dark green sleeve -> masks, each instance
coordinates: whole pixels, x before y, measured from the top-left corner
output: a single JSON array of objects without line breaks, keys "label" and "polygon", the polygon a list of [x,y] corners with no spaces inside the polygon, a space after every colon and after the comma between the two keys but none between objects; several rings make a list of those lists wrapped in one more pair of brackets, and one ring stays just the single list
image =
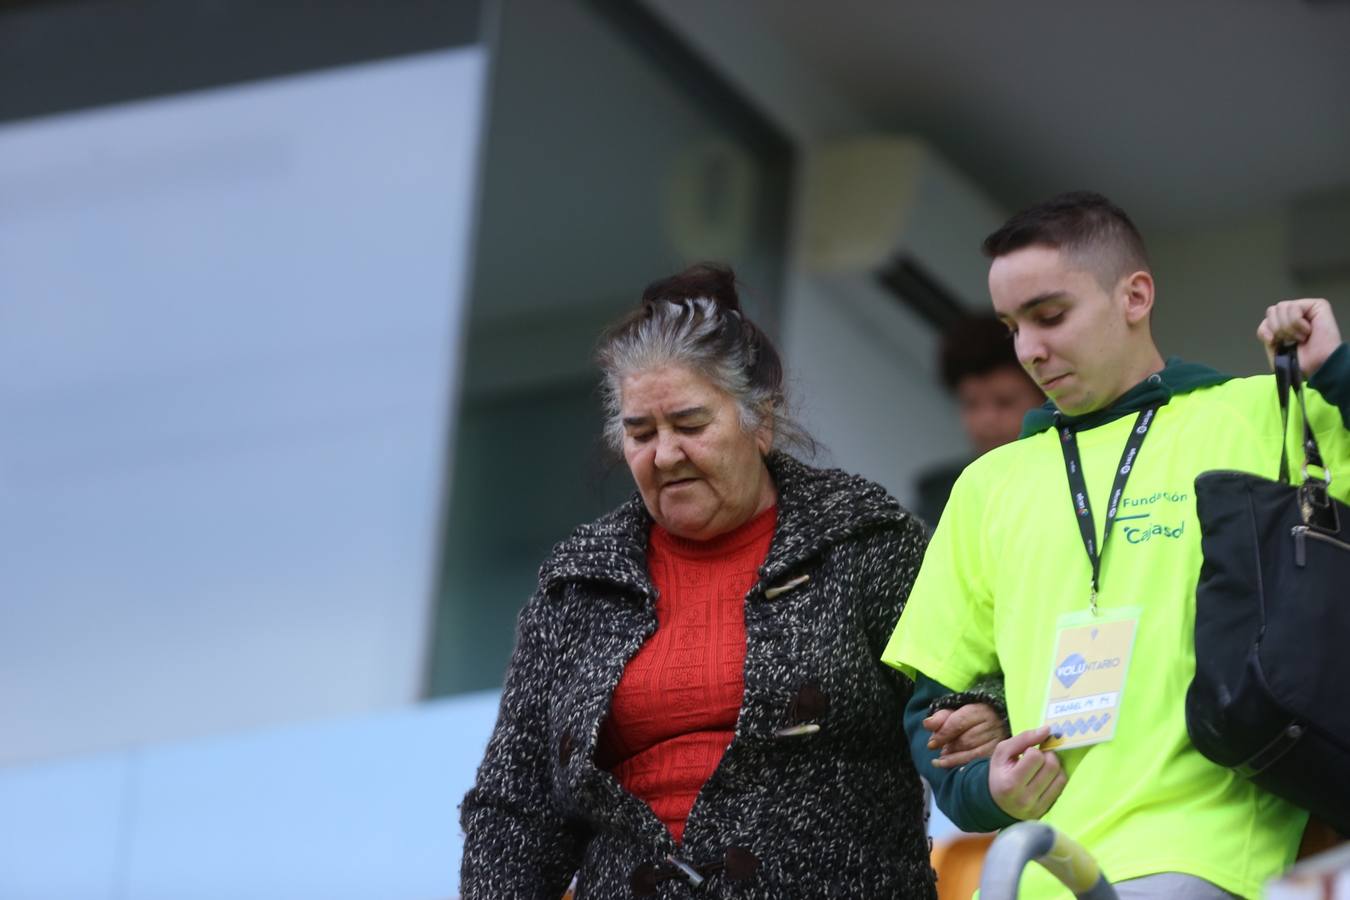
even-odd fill
[{"label": "dark green sleeve", "polygon": [[932,763],[939,751],[928,749],[927,744],[930,733],[921,725],[933,703],[955,692],[921,673],[916,673],[915,691],[905,709],[904,726],[914,762],[919,774],[928,781],[938,807],[957,827],[969,832],[985,832],[998,830],[1020,821],[1006,814],[994,801],[988,787],[989,759],[980,759],[955,770],[936,768]]},{"label": "dark green sleeve", "polygon": [[1350,429],[1350,345],[1342,343],[1327,359],[1322,366],[1308,381],[1308,385],[1314,389],[1328,402],[1339,408],[1343,425]]}]

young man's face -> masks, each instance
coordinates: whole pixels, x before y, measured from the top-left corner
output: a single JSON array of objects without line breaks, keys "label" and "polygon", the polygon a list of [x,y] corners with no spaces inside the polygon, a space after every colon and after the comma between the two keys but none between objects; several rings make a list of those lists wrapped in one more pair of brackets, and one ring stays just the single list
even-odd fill
[{"label": "young man's face", "polygon": [[1035,244],[994,259],[989,272],[989,287],[995,311],[1014,333],[1015,350],[1023,367],[1061,411],[1077,416],[1109,405],[1133,384],[1133,374],[1124,363],[1129,357],[1131,336],[1127,325],[1125,295],[1121,283],[1111,292],[1103,288],[1095,275],[1055,248]]}]

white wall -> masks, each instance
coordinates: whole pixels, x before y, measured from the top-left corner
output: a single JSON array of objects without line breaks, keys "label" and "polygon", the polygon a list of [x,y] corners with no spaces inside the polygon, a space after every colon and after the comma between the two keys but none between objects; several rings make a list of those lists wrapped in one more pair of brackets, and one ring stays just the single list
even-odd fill
[{"label": "white wall", "polygon": [[498,694],[484,691],[398,711],[0,770],[0,896],[9,900],[338,900],[446,900],[457,895],[462,840],[457,807],[471,785],[497,713]]},{"label": "white wall", "polygon": [[972,182],[921,141],[905,136],[872,135],[863,138],[822,141],[804,153],[799,179],[792,276],[786,298],[785,354],[806,423],[829,451],[826,461],[877,480],[906,504],[913,502],[916,477],[928,466],[965,458],[971,452],[952,401],[936,374],[940,332],[878,283],[877,273],[898,253],[908,256],[972,312],[987,310],[986,265],[978,252],[979,241],[1006,217]]},{"label": "white wall", "polygon": [[1350,284],[1298,284],[1290,273],[1288,262],[1288,214],[1283,210],[1269,209],[1183,231],[1145,233],[1158,286],[1154,323],[1155,337],[1164,355],[1179,355],[1240,376],[1268,370],[1264,352],[1254,336],[1267,306],[1280,300],[1309,296],[1327,296],[1332,302],[1344,335],[1350,336]]},{"label": "white wall", "polygon": [[0,764],[404,704],[420,694],[458,324],[468,256],[485,53],[463,48],[13,124],[0,129],[0,649]]}]

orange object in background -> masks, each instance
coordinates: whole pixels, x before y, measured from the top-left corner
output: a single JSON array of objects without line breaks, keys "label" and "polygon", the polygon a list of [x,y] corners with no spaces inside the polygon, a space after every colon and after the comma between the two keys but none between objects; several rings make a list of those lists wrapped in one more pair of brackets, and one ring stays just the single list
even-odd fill
[{"label": "orange object in background", "polygon": [[938,900],[969,900],[978,888],[985,856],[996,835],[992,833],[960,835],[934,844],[930,859],[937,878]]},{"label": "orange object in background", "polygon": [[1302,860],[1343,844],[1350,840],[1345,836],[1340,834],[1323,821],[1314,816],[1308,821],[1297,857],[1298,860]]}]

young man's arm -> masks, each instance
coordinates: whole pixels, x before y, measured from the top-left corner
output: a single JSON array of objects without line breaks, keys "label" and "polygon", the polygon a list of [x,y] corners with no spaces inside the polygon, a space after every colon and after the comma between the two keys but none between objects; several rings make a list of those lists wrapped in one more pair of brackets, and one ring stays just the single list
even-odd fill
[{"label": "young man's arm", "polygon": [[946,768],[933,765],[941,753],[941,748],[929,748],[932,733],[922,724],[930,715],[934,704],[957,693],[920,673],[916,673],[914,693],[905,709],[904,724],[916,770],[928,781],[939,809],[960,829],[970,832],[982,832],[999,830],[1018,821],[999,808],[989,791],[989,758],[978,758],[958,768]]},{"label": "young man's arm", "polygon": [[1038,747],[1049,735],[1049,727],[1043,726],[1006,738],[998,743],[990,757],[976,759],[956,769],[937,765],[940,751],[929,746],[930,734],[924,723],[934,703],[950,693],[950,689],[916,672],[916,691],[906,709],[904,723],[916,769],[928,780],[939,808],[961,829],[967,831],[994,831],[1022,820],[1039,818],[1051,808],[1067,783],[1067,776],[1056,754]]},{"label": "young man's arm", "polygon": [[1309,386],[1316,390],[1324,399],[1338,408],[1340,412],[1342,423],[1346,428],[1350,428],[1350,345],[1343,342],[1336,348],[1308,381]]}]

